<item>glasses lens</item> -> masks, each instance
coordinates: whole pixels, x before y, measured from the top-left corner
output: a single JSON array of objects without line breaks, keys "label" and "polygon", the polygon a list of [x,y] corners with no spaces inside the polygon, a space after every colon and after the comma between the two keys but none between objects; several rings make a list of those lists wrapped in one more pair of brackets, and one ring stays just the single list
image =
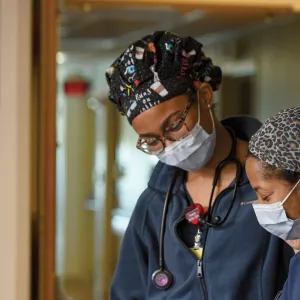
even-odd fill
[{"label": "glasses lens", "polygon": [[178,141],[186,137],[189,132],[189,131],[186,125],[181,121],[177,121],[179,122],[175,122],[170,126],[168,128],[165,132],[164,136],[168,139],[174,141]]},{"label": "glasses lens", "polygon": [[163,142],[158,139],[141,139],[138,146],[139,149],[148,154],[154,155],[158,154],[163,151],[164,147]]}]

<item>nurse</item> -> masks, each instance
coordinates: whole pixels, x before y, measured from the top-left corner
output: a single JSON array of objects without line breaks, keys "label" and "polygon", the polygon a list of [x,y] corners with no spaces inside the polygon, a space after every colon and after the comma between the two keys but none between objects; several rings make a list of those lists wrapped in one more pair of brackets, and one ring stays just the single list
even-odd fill
[{"label": "nurse", "polygon": [[288,109],[280,112],[266,121],[260,129],[251,139],[249,145],[249,155],[246,165],[246,169],[249,180],[258,197],[258,202],[253,205],[254,211],[261,226],[269,232],[285,241],[294,249],[295,254],[291,261],[290,266],[289,277],[285,284],[283,292],[280,300],[300,300],[300,188],[300,106]]},{"label": "nurse", "polygon": [[[144,37],[131,44],[109,67],[106,74],[110,91],[109,98],[127,119],[137,134],[137,148],[147,155],[156,155],[160,160],[152,175],[147,188],[138,200],[123,240],[119,259],[111,287],[111,300],[192,300],[273,300],[285,281],[290,257],[289,248],[284,241],[266,231],[258,224],[251,205],[256,196],[245,173],[244,167],[250,138],[262,126],[259,121],[251,117],[233,117],[220,121],[214,113],[214,92],[220,88],[222,77],[221,69],[204,54],[202,44],[191,37],[181,37],[171,33],[160,31]],[[200,214],[204,224],[196,223]],[[164,210],[167,198],[168,205]]]}]

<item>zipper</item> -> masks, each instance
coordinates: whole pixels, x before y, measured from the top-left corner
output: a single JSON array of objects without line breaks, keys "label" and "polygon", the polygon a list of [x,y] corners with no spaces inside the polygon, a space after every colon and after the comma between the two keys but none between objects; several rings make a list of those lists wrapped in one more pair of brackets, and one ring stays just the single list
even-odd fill
[{"label": "zipper", "polygon": [[207,300],[208,300],[208,294],[207,287],[203,272],[203,260],[201,259],[202,260],[198,260],[197,265],[197,275],[200,280],[203,289],[204,299]]},{"label": "zipper", "polygon": [[[193,253],[191,252],[190,248],[186,246],[182,240],[180,238],[177,232],[177,227],[180,222],[184,220],[184,217],[182,217],[178,219],[175,224],[175,228],[174,233],[175,231],[175,236],[176,236],[180,244],[184,249],[191,257],[197,264],[197,276],[198,278],[200,274],[202,278],[202,271],[203,273],[202,265],[202,261],[197,259]],[[205,293],[204,286],[202,285],[205,300],[209,300],[208,299]]]},{"label": "zipper", "polygon": [[[197,276],[200,280],[203,291],[204,296],[204,300],[209,300],[207,286],[204,272],[203,263],[204,258],[206,241],[208,236],[209,231],[209,227],[207,228],[203,242],[202,255],[201,260],[197,260],[197,259],[191,251],[183,242],[180,238],[177,232],[177,227],[180,222],[184,220],[184,217],[180,217],[175,223],[175,229],[174,231],[176,236],[180,243],[183,247],[193,258],[197,264]],[[229,192],[233,190],[233,189],[234,188],[231,187],[224,189],[216,198],[212,206],[211,215],[212,218],[213,216],[213,212],[217,209],[219,205],[220,199],[222,197]]]},{"label": "zipper", "polygon": [[205,300],[208,300],[208,293],[206,281],[204,274],[203,266],[203,262],[205,246],[208,234],[209,229],[208,227],[205,235],[205,239],[204,237],[203,242],[202,255],[200,260],[198,260],[197,265],[197,275],[200,280],[202,286],[204,297]]},{"label": "zipper", "polygon": [[184,218],[182,217],[176,221],[175,226],[175,234],[177,238],[182,246],[189,254],[197,264],[197,276],[200,280],[202,288],[202,291],[204,296],[204,300],[209,300],[208,297],[208,293],[206,284],[203,272],[203,262],[204,244],[203,247],[202,259],[197,261],[197,259],[193,253],[191,252],[190,248],[185,245],[182,241],[178,235],[177,231],[177,227],[180,222],[184,220]]},{"label": "zipper", "polygon": [[190,248],[185,245],[182,241],[178,235],[177,230],[177,226],[180,222],[184,220],[184,218],[180,218],[175,224],[175,234],[180,243],[183,247],[191,256],[195,261],[197,264],[197,276],[200,280],[201,284],[203,290],[204,300],[208,300],[208,294],[207,287],[203,271],[203,262],[204,246],[206,241],[208,230],[207,228],[207,230],[206,237],[203,244],[202,256],[201,260],[197,260],[197,259],[191,251]]},{"label": "zipper", "polygon": [[202,260],[198,260],[197,263],[197,277],[202,277]]},{"label": "zipper", "polygon": [[[197,275],[200,279],[202,287],[204,292],[204,296],[205,300],[209,300],[207,286],[205,277],[204,273],[203,260],[204,262],[205,249],[206,241],[209,233],[210,227],[207,227],[203,241],[202,255],[201,260],[198,260],[197,265]],[[216,198],[212,206],[211,212],[211,216],[213,220],[213,214],[217,209],[218,208],[221,197],[222,197],[229,192],[232,191],[233,188],[228,188],[221,191],[221,192]]]}]

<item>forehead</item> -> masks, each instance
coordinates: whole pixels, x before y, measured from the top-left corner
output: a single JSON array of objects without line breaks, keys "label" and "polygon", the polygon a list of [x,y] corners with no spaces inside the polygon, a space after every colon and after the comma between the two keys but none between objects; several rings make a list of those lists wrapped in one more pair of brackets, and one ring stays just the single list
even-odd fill
[{"label": "forehead", "polygon": [[260,162],[255,158],[251,156],[247,158],[245,168],[246,168],[246,172],[250,182],[253,186],[253,182],[255,184],[262,182],[263,182],[266,180],[264,176],[264,170]]},{"label": "forehead", "polygon": [[160,132],[160,127],[168,116],[177,111],[182,111],[186,108],[189,98],[188,94],[184,94],[173,98],[151,108],[151,109],[147,110],[139,115],[133,120],[132,125],[133,129],[138,133],[136,134],[141,134],[151,132]]},{"label": "forehead", "polygon": [[257,188],[257,187],[270,189],[275,190],[278,188],[282,188],[283,182],[271,174],[275,174],[270,170],[266,170],[263,166],[262,162],[255,158],[256,157],[251,157],[251,156],[247,158],[246,163],[246,172],[251,185],[253,188]]}]

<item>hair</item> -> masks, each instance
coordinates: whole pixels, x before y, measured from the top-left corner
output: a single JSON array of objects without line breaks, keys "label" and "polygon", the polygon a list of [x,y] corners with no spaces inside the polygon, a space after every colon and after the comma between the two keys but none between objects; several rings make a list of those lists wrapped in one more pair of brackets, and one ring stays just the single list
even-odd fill
[{"label": "hair", "polygon": [[265,179],[269,179],[274,178],[284,181],[292,185],[296,184],[300,178],[300,172],[296,172],[279,168],[263,161],[259,159],[253,154],[249,151],[247,157],[251,157],[256,159],[257,160],[264,171],[263,175]]}]

